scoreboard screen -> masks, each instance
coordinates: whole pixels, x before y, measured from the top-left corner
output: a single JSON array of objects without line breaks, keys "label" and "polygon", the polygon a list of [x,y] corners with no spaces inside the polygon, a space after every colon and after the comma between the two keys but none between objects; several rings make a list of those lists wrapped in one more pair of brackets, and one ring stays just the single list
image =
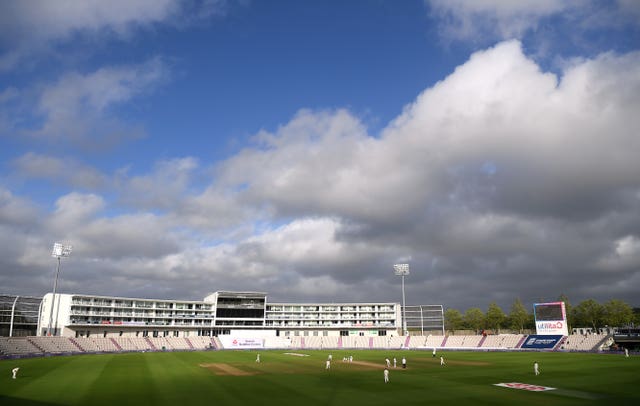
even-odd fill
[{"label": "scoreboard screen", "polygon": [[539,335],[568,335],[568,330],[566,317],[565,304],[564,302],[552,302],[548,303],[538,303],[534,304],[534,312],[536,328],[536,333]]},{"label": "scoreboard screen", "polygon": [[558,302],[554,303],[534,304],[535,318],[536,321],[555,321],[564,320],[564,302]]}]

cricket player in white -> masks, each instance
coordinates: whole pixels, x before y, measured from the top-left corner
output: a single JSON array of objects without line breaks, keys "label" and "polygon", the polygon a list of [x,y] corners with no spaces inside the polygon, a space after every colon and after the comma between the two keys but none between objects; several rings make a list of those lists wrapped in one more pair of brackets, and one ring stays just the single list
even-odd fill
[{"label": "cricket player in white", "polygon": [[391,367],[390,366],[390,361],[387,357],[385,360],[387,368]]},{"label": "cricket player in white", "polygon": [[629,358],[627,357],[629,357],[629,352],[627,348],[624,349],[625,357]]},{"label": "cricket player in white", "polygon": [[406,359],[404,356],[402,359],[402,368],[405,369],[406,369]]},{"label": "cricket player in white", "polygon": [[384,382],[387,383],[389,382],[389,371],[386,367],[384,370]]},{"label": "cricket player in white", "polygon": [[331,362],[332,361],[328,360],[327,359],[326,364],[325,370],[326,368],[327,370],[330,369],[331,363]]},{"label": "cricket player in white", "polygon": [[397,361],[395,357],[393,359],[393,367],[396,368],[397,366]]},{"label": "cricket player in white", "polygon": [[16,379],[17,375],[18,372],[20,368],[18,367],[12,369],[12,379]]},{"label": "cricket player in white", "polygon": [[256,363],[260,363],[260,355],[258,352],[256,359],[255,363],[256,361]]},{"label": "cricket player in white", "polygon": [[446,364],[443,357],[441,355],[440,358],[440,365],[442,366],[446,365]]},{"label": "cricket player in white", "polygon": [[538,363],[536,362],[538,361],[534,362],[534,373],[536,376],[540,374],[539,367]]}]

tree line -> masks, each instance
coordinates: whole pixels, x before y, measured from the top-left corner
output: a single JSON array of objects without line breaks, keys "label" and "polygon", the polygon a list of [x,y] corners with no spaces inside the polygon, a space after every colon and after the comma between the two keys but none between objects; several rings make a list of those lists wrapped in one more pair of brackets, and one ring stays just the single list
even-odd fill
[{"label": "tree line", "polygon": [[[473,330],[478,333],[484,330],[489,330],[496,333],[503,329],[507,329],[521,333],[525,330],[535,330],[535,322],[533,310],[529,312],[518,297],[512,304],[508,315],[494,302],[490,303],[486,311],[476,307],[467,309],[464,313],[452,308],[446,310],[444,314],[445,324],[445,329],[452,332],[459,330]],[[569,332],[574,328],[591,328],[595,331],[600,328],[608,326],[613,327],[624,327],[632,325],[640,325],[640,309],[635,309],[622,300],[612,299],[602,304],[593,299],[585,300],[573,307],[566,296],[562,295],[557,299],[564,302],[567,315],[567,320]]]}]

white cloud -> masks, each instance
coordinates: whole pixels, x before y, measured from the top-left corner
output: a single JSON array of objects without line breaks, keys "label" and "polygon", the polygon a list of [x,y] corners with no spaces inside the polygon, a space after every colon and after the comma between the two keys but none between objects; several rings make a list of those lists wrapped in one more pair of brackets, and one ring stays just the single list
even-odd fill
[{"label": "white cloud", "polygon": [[423,157],[440,159],[439,166],[442,175],[456,182],[454,190],[464,192],[475,175],[480,176],[482,165],[491,161],[494,172],[480,184],[475,196],[493,199],[493,204],[517,204],[514,210],[541,209],[550,214],[564,205],[582,207],[602,200],[598,197],[635,184],[640,167],[633,155],[639,146],[634,131],[640,123],[633,111],[640,107],[637,95],[640,53],[632,53],[621,56],[606,54],[568,69],[559,81],[553,74],[541,72],[535,64],[524,56],[518,42],[505,42],[492,49],[474,54],[468,62],[439,84],[424,92],[388,130],[384,137],[405,139],[405,144],[418,145],[412,151],[436,151]]},{"label": "white cloud", "polygon": [[43,122],[39,127],[25,131],[37,136],[58,139],[66,139],[85,142],[90,138],[89,144],[109,144],[116,138],[135,135],[140,131],[127,123],[122,122],[112,114],[111,109],[124,103],[152,89],[167,78],[168,71],[165,65],[158,57],[139,65],[103,68],[87,74],[69,73],[60,78],[53,84],[42,87],[38,92],[35,112],[23,112],[27,114],[33,114]]},{"label": "white cloud", "polygon": [[57,232],[67,234],[76,230],[80,227],[86,226],[87,222],[92,219],[102,211],[105,207],[105,202],[102,197],[94,194],[85,194],[73,192],[59,198],[56,202],[56,207],[49,221],[53,225],[53,229]]},{"label": "white cloud", "polygon": [[336,240],[335,235],[339,225],[335,220],[324,218],[316,219],[299,219],[268,233],[255,237],[250,238],[242,244],[260,248],[260,259],[272,263],[293,263],[301,265],[305,264],[310,265],[328,261],[340,261],[347,257],[347,246]]},{"label": "white cloud", "polygon": [[[460,41],[482,47],[497,41],[512,39],[527,40],[528,48],[539,56],[547,56],[555,54],[554,47],[560,44],[571,44],[574,52],[580,50],[592,55],[594,49],[611,49],[612,43],[608,40],[584,39],[595,30],[601,30],[598,36],[603,36],[602,30],[610,34],[626,27],[636,29],[640,24],[640,8],[637,1],[629,0],[606,1],[590,0],[526,0],[514,1],[492,0],[424,0],[444,42]],[[565,48],[561,53],[567,53]]]},{"label": "white cloud", "polygon": [[430,204],[489,204],[496,210],[515,210],[521,214],[566,215],[562,210],[607,210],[604,196],[615,197],[615,193],[636,185],[640,169],[635,153],[640,147],[634,130],[640,127],[638,115],[640,86],[640,52],[620,56],[605,54],[595,59],[577,62],[567,69],[562,77],[544,72],[523,54],[519,41],[511,41],[475,54],[447,78],[424,92],[377,138],[369,137],[358,119],[343,111],[314,113],[304,110],[273,134],[263,133],[260,138],[266,142],[262,148],[247,149],[223,165],[220,175],[225,184],[239,186],[239,196],[247,203],[261,204],[268,203],[281,215],[335,216],[356,221],[380,223],[406,223],[409,215],[423,219]]},{"label": "white cloud", "polygon": [[27,0],[14,2],[3,2],[0,11],[0,41],[10,45],[10,51],[0,56],[0,71],[15,69],[22,61],[47,54],[58,45],[72,40],[76,34],[88,38],[94,37],[127,39],[135,29],[152,27],[157,24],[181,24],[189,20],[205,18],[224,10],[224,1],[172,0],[116,0],[112,1],[88,0],[81,1],[67,0],[50,1],[44,0]]},{"label": "white cloud", "polygon": [[38,212],[35,206],[27,199],[15,196],[7,189],[0,187],[0,225],[9,225],[16,226],[28,224],[34,219],[36,220]]},{"label": "white cloud", "polygon": [[[640,196],[640,142],[637,131],[640,125],[640,53],[604,54],[594,58],[570,61],[559,76],[546,72],[523,53],[520,42],[508,41],[477,53],[440,82],[422,92],[378,137],[371,137],[360,120],[348,111],[302,111],[275,131],[258,133],[255,144],[220,165],[204,191],[193,186],[202,164],[189,156],[162,161],[148,174],[131,176],[125,171],[118,175],[120,202],[142,202],[133,213],[118,216],[105,195],[72,193],[60,198],[50,220],[31,222],[46,247],[55,238],[66,238],[79,248],[76,259],[85,272],[67,271],[76,278],[92,278],[104,282],[97,294],[122,294],[122,285],[133,295],[199,298],[214,289],[262,290],[284,300],[302,300],[316,290],[316,298],[333,296],[339,300],[394,300],[398,285],[390,265],[400,257],[411,258],[412,272],[406,295],[415,303],[446,303],[455,294],[458,306],[522,297],[569,295],[578,300],[591,296],[590,287],[608,286],[613,269],[622,285],[637,280]],[[61,162],[33,154],[25,157],[24,171],[60,170]],[[90,102],[96,112],[133,95],[116,91],[116,95]],[[20,200],[5,194],[7,214],[17,209]],[[637,294],[629,288],[617,291],[625,301]],[[25,248],[25,257],[36,258],[36,250]],[[106,286],[115,279],[119,286]]]},{"label": "white cloud", "polygon": [[330,215],[337,212],[349,217],[378,218],[396,213],[414,205],[419,197],[415,193],[401,195],[406,191],[418,185],[428,191],[429,186],[421,183],[422,177],[407,166],[402,152],[393,141],[385,142],[369,137],[360,121],[342,109],[334,112],[319,112],[301,111],[286,125],[281,127],[275,134],[261,133],[258,139],[264,142],[264,148],[246,150],[224,164],[221,169],[221,177],[225,184],[243,184],[241,196],[249,202],[273,202],[276,209],[283,214],[292,213],[312,213],[318,215]]},{"label": "white cloud", "polygon": [[633,235],[627,235],[615,241],[610,252],[604,257],[600,259],[599,264],[604,270],[621,272],[622,271],[637,270],[640,266],[640,237]]},{"label": "white cloud", "polygon": [[[288,221],[286,226],[243,245],[236,255],[250,255],[272,264],[300,265],[298,276],[314,277],[323,272],[337,279],[336,265],[327,260],[319,272],[310,263],[343,254],[358,258],[339,278],[361,278],[367,257],[380,263],[406,253],[419,262],[438,258],[443,284],[472,268],[479,276],[517,278],[535,272],[556,273],[561,268],[571,279],[590,267],[624,228],[622,222],[596,221],[618,211],[628,217],[639,208],[633,197],[640,188],[640,164],[637,158],[640,99],[640,53],[604,54],[595,58],[573,61],[560,76],[542,71],[536,63],[525,56],[518,41],[509,41],[475,54],[448,77],[422,93],[378,138],[369,137],[359,120],[345,111],[317,112],[303,111],[274,133],[260,133],[261,146],[246,150],[224,164],[220,171],[223,184],[237,192],[241,203],[270,208],[275,215],[285,219],[302,217],[322,220]],[[332,237],[323,228],[310,232],[303,224],[332,224]],[[604,276],[599,269],[590,269],[595,284]],[[353,247],[366,246],[361,257]],[[322,255],[315,256],[314,246]],[[311,261],[297,263],[298,258]]]},{"label": "white cloud", "polygon": [[432,14],[438,17],[441,22],[442,35],[447,39],[460,40],[472,40],[479,35],[502,39],[521,38],[528,31],[536,28],[540,19],[559,13],[574,6],[576,2],[561,0],[527,0],[513,1],[491,0],[424,0],[430,5]]},{"label": "white cloud", "polygon": [[185,157],[157,162],[151,174],[130,177],[120,176],[122,198],[124,202],[138,207],[160,209],[175,209],[179,202],[188,194],[194,171],[198,169],[199,163],[197,159],[192,157]]},{"label": "white cloud", "polygon": [[267,217],[265,213],[259,208],[249,206],[238,200],[235,194],[227,190],[211,186],[201,193],[176,198],[176,204],[167,215],[176,226],[181,225],[191,228],[199,233],[205,234],[217,239],[226,234],[226,238],[236,238],[256,231],[252,222],[258,222]]},{"label": "white cloud", "polygon": [[[14,2],[4,5],[4,28],[3,33],[12,32],[20,32],[52,40],[66,38],[74,32],[83,30],[94,31],[109,29],[122,34],[133,25],[145,25],[164,20],[176,12],[178,7],[178,2],[171,0],[142,0],[128,1],[118,0],[107,3],[96,0],[88,0],[81,2],[70,0],[62,0],[54,2],[43,0],[28,0],[20,2]],[[41,28],[34,32],[30,32],[32,27]]]},{"label": "white cloud", "polygon": [[[152,261],[174,254],[180,247],[178,235],[164,218],[147,213],[138,213],[110,217],[95,216],[80,227],[69,230],[73,237],[76,249],[83,252],[84,257],[111,258],[135,258],[139,260],[144,259]],[[124,269],[120,272],[128,272]]]},{"label": "white cloud", "polygon": [[13,164],[17,169],[20,176],[39,179],[46,179],[54,183],[67,184],[77,187],[92,189],[103,187],[108,181],[106,177],[94,168],[81,163],[72,158],[62,158],[29,152],[14,160]]},{"label": "white cloud", "polygon": [[634,20],[635,24],[640,25],[640,3],[635,0],[617,0],[618,6],[622,15],[625,15]]}]

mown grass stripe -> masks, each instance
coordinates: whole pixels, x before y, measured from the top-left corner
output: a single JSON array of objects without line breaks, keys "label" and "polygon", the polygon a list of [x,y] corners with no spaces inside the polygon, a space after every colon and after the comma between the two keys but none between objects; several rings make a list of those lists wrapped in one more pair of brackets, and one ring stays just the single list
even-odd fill
[{"label": "mown grass stripe", "polygon": [[[399,404],[404,406],[429,404],[457,405],[466,403],[500,405],[530,405],[545,404],[545,406],[612,403],[619,404],[640,404],[639,379],[640,359],[590,354],[542,353],[441,352],[447,361],[447,367],[441,367],[429,352],[390,350],[326,350],[322,351],[305,351],[308,357],[295,357],[280,351],[261,351],[261,364],[255,363],[256,351],[220,351],[111,354],[0,361],[0,399],[2,405],[126,406],[130,404],[159,406],[180,404],[216,406],[253,404],[296,405],[330,405],[369,406]],[[518,382],[559,388],[547,393],[507,390],[493,385],[500,382]],[[390,369],[390,384],[384,384],[382,370],[384,358],[408,358],[408,369]],[[209,363],[226,365],[251,374],[241,376],[219,375],[200,365]],[[10,369],[15,366],[21,366],[19,380],[10,380]],[[325,371],[325,362],[329,353],[334,356],[331,371]],[[540,362],[541,376],[533,376],[533,361]],[[342,357],[354,355],[354,364],[342,363]]]}]

